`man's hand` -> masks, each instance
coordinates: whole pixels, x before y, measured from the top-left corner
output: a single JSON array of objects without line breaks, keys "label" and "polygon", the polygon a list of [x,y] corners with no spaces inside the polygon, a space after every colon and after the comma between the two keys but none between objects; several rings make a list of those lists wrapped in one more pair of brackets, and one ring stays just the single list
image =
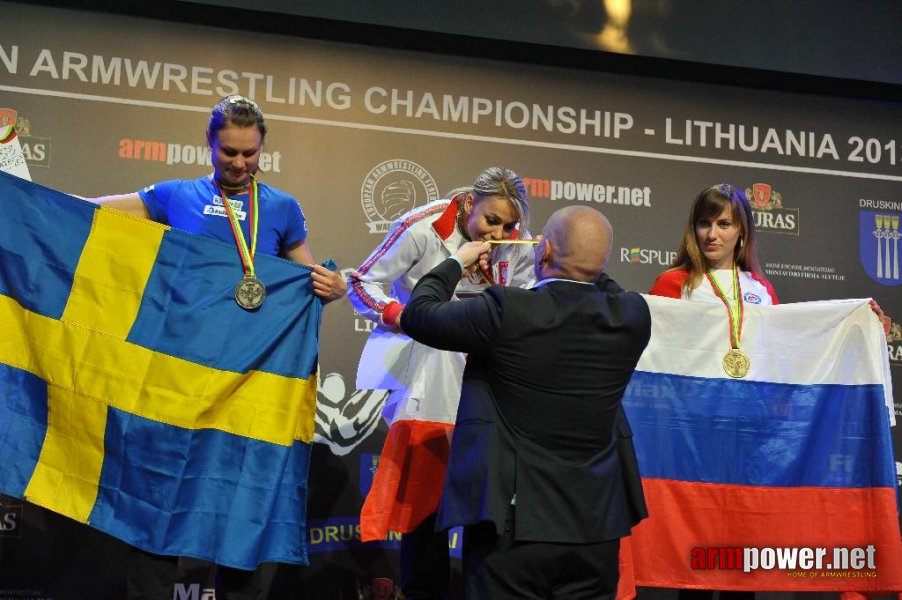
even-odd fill
[{"label": "man's hand", "polygon": [[454,253],[463,263],[466,272],[474,272],[478,269],[485,270],[489,268],[488,255],[491,249],[491,245],[485,242],[479,241],[472,241],[464,244]]}]

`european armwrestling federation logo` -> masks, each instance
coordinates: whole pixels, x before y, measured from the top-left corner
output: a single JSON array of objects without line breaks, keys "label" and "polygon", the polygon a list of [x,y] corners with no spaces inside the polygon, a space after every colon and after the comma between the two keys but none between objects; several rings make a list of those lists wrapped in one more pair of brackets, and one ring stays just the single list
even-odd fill
[{"label": "european armwrestling federation logo", "polygon": [[361,189],[361,201],[367,219],[370,233],[386,233],[392,221],[403,214],[416,207],[438,198],[439,194],[437,186],[431,175],[420,165],[411,161],[400,159],[391,159],[380,163],[367,174]]},{"label": "european armwrestling federation logo", "polygon": [[330,373],[321,377],[317,393],[314,442],[327,445],[335,456],[343,456],[348,454],[374,432],[381,420],[381,412],[389,392],[385,390],[354,390],[349,394],[343,377],[338,373]]},{"label": "european armwrestling federation logo", "polygon": [[902,220],[902,213],[895,213],[887,211],[860,211],[860,256],[861,262],[867,273],[874,281],[885,286],[896,286],[902,284],[902,269],[900,269],[900,246],[899,241],[902,236],[900,229],[900,220]]}]

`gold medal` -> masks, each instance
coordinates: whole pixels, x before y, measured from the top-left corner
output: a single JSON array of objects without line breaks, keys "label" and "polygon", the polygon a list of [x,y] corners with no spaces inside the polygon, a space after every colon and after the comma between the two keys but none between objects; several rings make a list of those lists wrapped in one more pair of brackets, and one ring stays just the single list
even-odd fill
[{"label": "gold medal", "polygon": [[722,362],[723,369],[729,377],[738,378],[745,377],[750,371],[750,359],[740,348],[740,344],[744,314],[744,303],[742,298],[738,270],[735,263],[732,268],[733,284],[731,304],[714,274],[713,270],[709,269],[706,276],[712,287],[716,296],[723,302],[727,310],[729,326],[731,347],[724,356]]},{"label": "gold medal", "polygon": [[262,305],[266,295],[265,285],[255,276],[254,259],[256,249],[258,222],[258,187],[256,179],[252,176],[248,190],[250,246],[246,242],[235,210],[220,184],[220,190],[224,207],[226,211],[244,269],[245,275],[235,288],[235,300],[240,307],[249,311],[254,311]]},{"label": "gold medal", "polygon": [[246,310],[252,311],[258,309],[262,304],[265,298],[266,292],[265,287],[261,281],[253,276],[245,276],[238,284],[235,289],[235,298],[238,305]]},{"label": "gold medal", "polygon": [[731,377],[736,378],[740,378],[744,377],[749,373],[750,367],[750,358],[739,348],[731,348],[724,356],[722,363],[724,372]]}]

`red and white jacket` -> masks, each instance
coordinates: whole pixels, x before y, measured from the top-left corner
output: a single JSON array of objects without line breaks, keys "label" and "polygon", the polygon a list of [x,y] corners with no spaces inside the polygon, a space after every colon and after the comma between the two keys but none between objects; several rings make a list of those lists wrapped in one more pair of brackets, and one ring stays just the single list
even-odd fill
[{"label": "red and white jacket", "polygon": [[[389,422],[402,418],[433,420],[453,419],[457,406],[464,363],[463,354],[435,350],[412,340],[395,327],[397,316],[408,301],[413,287],[420,278],[451,255],[467,241],[457,228],[457,198],[437,200],[406,213],[393,222],[384,240],[348,279],[348,297],[359,314],[377,323],[364,348],[358,368],[357,389],[382,389],[395,391],[384,414]],[[492,277],[497,284],[528,287],[534,283],[532,246],[499,245],[492,253]],[[463,277],[456,290],[457,297],[478,293],[490,285],[480,273]]]},{"label": "red and white jacket", "polygon": [[[703,278],[699,286],[687,292],[683,291],[682,286],[688,275],[688,271],[681,269],[671,269],[658,276],[649,293],[655,295],[679,299],[704,302],[722,302],[715,294],[708,281]],[[739,281],[744,303],[756,305],[775,305],[779,303],[776,293],[768,280],[754,273],[739,270]],[[732,270],[717,270],[715,275],[724,292],[730,297],[732,293]]]}]

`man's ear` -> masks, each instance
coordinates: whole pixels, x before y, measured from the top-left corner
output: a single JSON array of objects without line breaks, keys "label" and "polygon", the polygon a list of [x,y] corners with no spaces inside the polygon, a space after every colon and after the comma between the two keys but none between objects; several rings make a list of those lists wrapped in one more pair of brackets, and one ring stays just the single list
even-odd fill
[{"label": "man's ear", "polygon": [[550,264],[553,253],[553,248],[551,242],[548,238],[543,238],[541,242],[543,246],[541,258],[541,262],[546,265]]}]

